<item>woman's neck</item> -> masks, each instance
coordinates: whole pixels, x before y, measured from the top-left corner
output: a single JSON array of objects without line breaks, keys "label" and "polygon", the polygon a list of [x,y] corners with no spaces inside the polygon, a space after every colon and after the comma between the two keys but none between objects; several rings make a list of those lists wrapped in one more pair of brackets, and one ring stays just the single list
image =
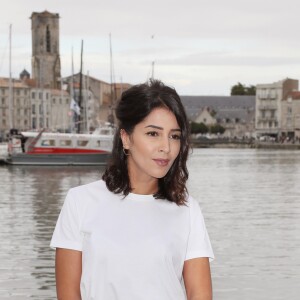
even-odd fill
[{"label": "woman's neck", "polygon": [[157,178],[153,178],[149,179],[149,178],[143,180],[142,178],[134,178],[134,176],[129,176],[130,178],[130,184],[132,189],[132,193],[146,195],[155,194],[158,190],[158,180]]}]

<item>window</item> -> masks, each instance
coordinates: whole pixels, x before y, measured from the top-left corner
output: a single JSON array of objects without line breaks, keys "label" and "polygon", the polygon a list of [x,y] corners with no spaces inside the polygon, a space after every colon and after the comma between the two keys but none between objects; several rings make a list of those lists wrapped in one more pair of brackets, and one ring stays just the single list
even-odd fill
[{"label": "window", "polygon": [[275,89],[270,89],[270,97],[271,99],[275,99],[276,97],[276,93]]},{"label": "window", "polygon": [[36,108],[35,104],[32,104],[32,114],[35,114],[36,112]]},{"label": "window", "polygon": [[54,105],[56,101],[56,100],[54,97],[52,101],[53,103]]},{"label": "window", "polygon": [[60,97],[59,102],[59,104],[62,104],[62,99]]},{"label": "window", "polygon": [[81,147],[85,147],[88,143],[88,141],[86,140],[81,140],[77,141],[77,146]]},{"label": "window", "polygon": [[2,121],[2,125],[5,126],[6,126],[6,120],[4,118]]},{"label": "window", "polygon": [[42,114],[43,112],[42,106],[43,105],[39,104],[39,114]]},{"label": "window", "polygon": [[70,147],[72,145],[72,141],[70,140],[60,140],[60,146]]},{"label": "window", "polygon": [[32,128],[35,129],[36,129],[36,118],[34,118],[36,117],[32,118]]},{"label": "window", "polygon": [[51,146],[55,146],[55,140],[53,139],[46,139],[41,141],[41,145],[44,146],[48,147]]},{"label": "window", "polygon": [[50,32],[49,25],[47,25],[46,32],[46,50],[47,52],[51,52],[51,37]]},{"label": "window", "polygon": [[69,99],[67,97],[66,102],[66,104],[69,104]]},{"label": "window", "polygon": [[259,91],[259,94],[260,98],[263,98],[261,99],[265,98],[265,91],[266,90],[262,89]]},{"label": "window", "polygon": [[5,103],[5,98],[2,98],[2,104],[4,107]]},{"label": "window", "polygon": [[43,95],[41,91],[39,94],[39,99],[43,99]]},{"label": "window", "polygon": [[16,91],[16,95],[20,95],[20,90],[18,88]]},{"label": "window", "polygon": [[32,92],[32,99],[35,99],[35,92]]}]

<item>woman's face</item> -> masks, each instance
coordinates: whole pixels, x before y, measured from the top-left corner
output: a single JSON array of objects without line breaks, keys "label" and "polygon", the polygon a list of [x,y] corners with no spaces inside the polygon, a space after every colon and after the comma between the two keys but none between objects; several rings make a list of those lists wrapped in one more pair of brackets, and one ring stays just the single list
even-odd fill
[{"label": "woman's face", "polygon": [[161,178],[165,176],[171,167],[178,155],[180,150],[181,138],[181,131],[174,114],[166,108],[156,108],[141,122],[136,125],[130,137],[124,130],[121,130],[121,136],[124,148],[129,150],[128,161],[128,168],[130,179],[146,181]]}]

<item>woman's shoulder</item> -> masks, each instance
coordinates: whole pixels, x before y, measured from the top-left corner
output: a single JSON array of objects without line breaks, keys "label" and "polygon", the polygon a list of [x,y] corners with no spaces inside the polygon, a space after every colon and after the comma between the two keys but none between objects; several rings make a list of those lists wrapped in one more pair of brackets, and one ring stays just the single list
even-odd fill
[{"label": "woman's shoulder", "polygon": [[89,192],[93,192],[91,191],[97,190],[98,193],[100,189],[101,190],[105,190],[106,189],[106,185],[104,181],[101,179],[99,180],[85,184],[73,187],[69,189],[69,192],[75,194],[79,194]]},{"label": "woman's shoulder", "polygon": [[106,184],[103,180],[97,180],[97,181],[74,187],[69,189],[68,193],[67,198],[71,198],[73,200],[77,203],[85,203],[83,204],[99,202],[100,200],[107,199],[113,197],[113,194],[107,189]]},{"label": "woman's shoulder", "polygon": [[189,210],[194,212],[195,210],[201,212],[201,208],[200,201],[199,201],[192,196],[191,195],[187,195],[186,200],[186,205],[189,209]]}]

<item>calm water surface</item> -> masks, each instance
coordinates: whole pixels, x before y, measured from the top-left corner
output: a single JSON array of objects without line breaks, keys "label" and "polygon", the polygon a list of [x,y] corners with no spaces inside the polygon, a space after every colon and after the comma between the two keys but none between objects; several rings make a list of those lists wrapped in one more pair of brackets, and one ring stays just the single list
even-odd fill
[{"label": "calm water surface", "polygon": [[[299,300],[300,290],[300,152],[281,151],[211,149],[196,149],[189,162],[190,178],[188,186],[190,193],[200,201],[216,257],[212,265],[212,270],[215,300],[286,300]],[[55,223],[67,191],[71,187],[97,180],[103,171],[97,167],[12,167],[0,166],[0,237],[1,241],[0,254],[0,299],[56,299],[54,271],[54,251],[49,248],[49,244]]]}]

